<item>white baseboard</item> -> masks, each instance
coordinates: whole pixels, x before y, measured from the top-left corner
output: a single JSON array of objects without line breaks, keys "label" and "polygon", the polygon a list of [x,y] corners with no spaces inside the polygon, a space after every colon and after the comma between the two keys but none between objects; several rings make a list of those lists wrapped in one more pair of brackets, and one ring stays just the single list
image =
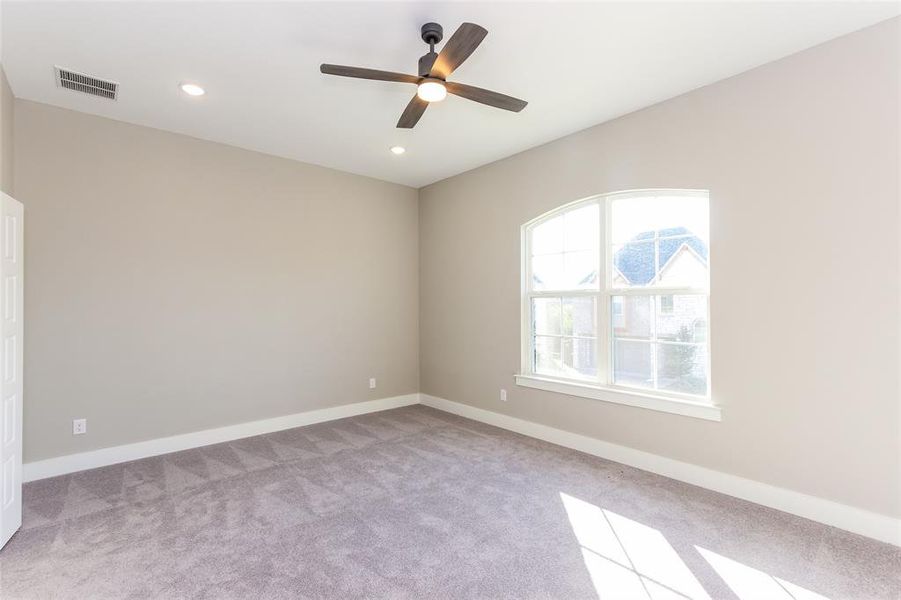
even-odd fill
[{"label": "white baseboard", "polygon": [[111,447],[32,462],[23,465],[23,478],[26,482],[129,461],[292,428],[415,404],[419,403],[419,394],[410,394],[326,408],[206,430]]},{"label": "white baseboard", "polygon": [[892,544],[901,546],[901,520],[828,500],[630,448],[460,403],[420,393],[421,403],[427,406],[610,460],[702,487],[809,519]]}]

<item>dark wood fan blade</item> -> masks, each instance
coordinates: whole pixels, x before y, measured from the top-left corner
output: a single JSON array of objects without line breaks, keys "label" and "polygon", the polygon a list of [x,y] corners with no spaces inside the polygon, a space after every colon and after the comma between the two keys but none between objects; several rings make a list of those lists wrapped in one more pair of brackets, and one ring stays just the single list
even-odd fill
[{"label": "dark wood fan blade", "polygon": [[468,85],[452,82],[446,82],[446,86],[447,92],[473,101],[510,111],[519,112],[527,106],[527,102],[510,96]]},{"label": "dark wood fan blade", "polygon": [[416,125],[428,106],[429,103],[419,98],[418,95],[414,95],[413,97],[402,114],[397,124],[396,128],[412,128]]},{"label": "dark wood fan blade", "polygon": [[364,79],[396,82],[411,83],[415,84],[419,82],[421,78],[413,75],[371,69],[329,64],[321,64],[320,71],[325,74]]},{"label": "dark wood fan blade", "polygon": [[480,44],[487,34],[487,30],[480,26],[472,23],[463,23],[445,44],[439,53],[430,70],[429,76],[444,79],[464,62]]}]

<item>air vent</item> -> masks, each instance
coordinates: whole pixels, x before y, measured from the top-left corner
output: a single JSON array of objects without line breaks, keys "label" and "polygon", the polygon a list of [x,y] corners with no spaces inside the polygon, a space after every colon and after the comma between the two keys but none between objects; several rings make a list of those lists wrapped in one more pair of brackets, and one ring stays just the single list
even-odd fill
[{"label": "air vent", "polygon": [[56,66],[55,69],[57,85],[63,88],[109,99],[116,100],[118,91],[119,84],[115,82],[105,80]]}]

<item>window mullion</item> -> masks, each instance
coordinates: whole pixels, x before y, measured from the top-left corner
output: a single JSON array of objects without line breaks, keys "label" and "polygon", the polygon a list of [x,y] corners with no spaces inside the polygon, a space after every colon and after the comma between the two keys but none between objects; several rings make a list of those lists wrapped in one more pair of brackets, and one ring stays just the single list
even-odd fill
[{"label": "window mullion", "polygon": [[609,292],[611,277],[611,266],[608,262],[609,246],[609,210],[610,202],[609,198],[604,198],[599,204],[598,214],[599,218],[598,262],[600,271],[599,284],[600,292],[597,297],[596,304],[597,320],[597,339],[596,343],[597,361],[597,375],[599,383],[605,385],[609,383],[610,377],[611,348],[610,315],[610,297]]},{"label": "window mullion", "polygon": [[651,359],[650,363],[651,367],[653,387],[654,391],[658,389],[658,373],[657,364],[658,360],[657,353],[657,326],[658,300],[659,296],[651,295],[649,297],[651,313],[650,318],[650,324],[651,342],[650,347]]},{"label": "window mullion", "polygon": [[534,345],[534,320],[532,312],[532,248],[532,237],[530,229],[525,229],[522,240],[523,280],[521,284],[522,289],[521,310],[521,370],[531,374],[535,374]]},{"label": "window mullion", "polygon": [[[558,326],[559,334],[561,338],[565,335],[564,326],[564,309],[563,296],[560,296],[558,300],[559,320]],[[562,358],[562,350],[563,346],[561,341],[561,360]]]},{"label": "window mullion", "polygon": [[554,298],[563,296],[570,297],[589,297],[598,293],[597,290],[585,289],[580,290],[554,290],[531,292],[528,295],[533,298],[539,298],[543,297],[548,298]]},{"label": "window mullion", "polygon": [[598,357],[597,366],[599,383],[604,384],[608,383],[609,379],[610,346],[609,319],[609,294],[604,290],[598,294],[596,301],[596,308],[598,321],[597,332],[597,341],[596,339]]},{"label": "window mullion", "polygon": [[694,295],[709,296],[709,290],[704,288],[682,287],[663,287],[643,286],[645,287],[617,288],[611,291],[618,295],[626,296],[633,295],[643,296],[655,294],[662,295]]},{"label": "window mullion", "polygon": [[655,231],[654,234],[653,244],[654,246],[654,275],[652,281],[653,285],[656,285],[659,281],[660,270],[659,247],[659,231]]}]

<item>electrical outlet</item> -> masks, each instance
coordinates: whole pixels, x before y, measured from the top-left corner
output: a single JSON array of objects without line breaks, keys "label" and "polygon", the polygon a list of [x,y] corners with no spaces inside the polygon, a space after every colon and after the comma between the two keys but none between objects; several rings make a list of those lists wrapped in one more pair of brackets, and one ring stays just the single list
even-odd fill
[{"label": "electrical outlet", "polygon": [[369,381],[369,388],[371,389],[375,389],[377,384],[376,379],[377,378],[370,378]]},{"label": "electrical outlet", "polygon": [[78,435],[86,433],[86,419],[74,419],[72,425],[73,423],[73,435]]},{"label": "electrical outlet", "polygon": [[507,400],[507,390],[505,389],[501,389],[500,392],[500,400],[504,402],[508,401]]}]

